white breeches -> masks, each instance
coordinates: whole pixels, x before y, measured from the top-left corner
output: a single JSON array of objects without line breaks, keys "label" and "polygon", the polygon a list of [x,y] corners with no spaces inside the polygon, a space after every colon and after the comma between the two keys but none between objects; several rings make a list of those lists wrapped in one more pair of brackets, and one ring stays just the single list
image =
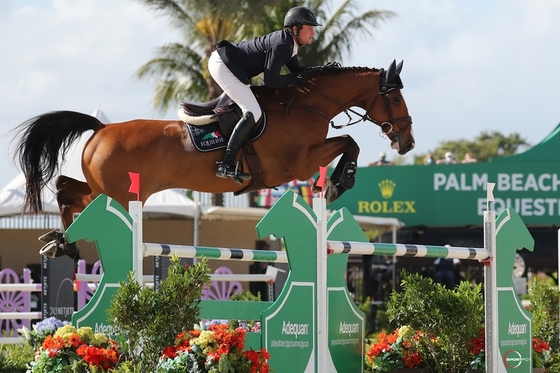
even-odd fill
[{"label": "white breeches", "polygon": [[215,50],[211,55],[208,62],[208,69],[211,75],[216,82],[223,90],[240,108],[244,114],[250,112],[253,114],[255,121],[259,120],[262,114],[261,109],[255,97],[250,88],[250,85],[243,84],[228,68],[221,59],[218,53]]}]

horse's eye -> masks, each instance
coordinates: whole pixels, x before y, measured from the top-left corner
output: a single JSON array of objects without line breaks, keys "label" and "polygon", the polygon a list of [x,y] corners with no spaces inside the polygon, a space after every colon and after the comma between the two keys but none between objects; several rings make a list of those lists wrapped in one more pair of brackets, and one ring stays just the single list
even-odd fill
[{"label": "horse's eye", "polygon": [[400,97],[397,96],[392,98],[394,103],[400,103]]}]

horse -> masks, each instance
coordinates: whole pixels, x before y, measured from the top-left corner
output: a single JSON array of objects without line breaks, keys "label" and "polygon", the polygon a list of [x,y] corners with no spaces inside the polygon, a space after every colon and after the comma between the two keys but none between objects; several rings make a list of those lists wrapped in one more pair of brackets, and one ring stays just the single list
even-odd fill
[{"label": "horse", "polygon": [[[82,151],[82,169],[86,183],[60,174],[55,182],[63,230],[45,236],[57,242],[47,251],[45,246],[40,253],[51,256],[69,255],[75,252],[65,242],[64,231],[72,222],[74,214],[81,212],[97,195],[106,194],[124,206],[136,198],[129,190],[130,181],[129,172],[143,175],[137,198],[143,202],[152,194],[170,188],[180,188],[209,193],[246,192],[251,185],[252,179],[239,184],[230,179],[216,178],[216,163],[223,157],[223,150],[201,152],[196,149],[185,122],[181,120],[162,120],[136,119],[121,123],[103,124],[96,117],[71,111],[53,111],[27,120],[14,129],[18,139],[14,159],[19,164],[26,181],[24,212],[38,213],[42,210],[41,191],[54,177],[68,150],[86,131],[94,130]],[[258,168],[249,170],[253,178],[262,180],[260,185],[252,186],[253,190],[269,188],[294,180],[309,180],[321,167],[326,167],[339,156],[342,156],[323,189],[328,203],[333,201],[354,185],[359,149],[358,144],[348,135],[327,138],[329,123],[333,126],[332,118],[343,112],[349,116],[348,125],[362,121],[373,123],[380,127],[380,134],[389,139],[392,148],[402,156],[415,147],[412,120],[401,92],[403,85],[400,76],[403,64],[393,61],[387,70],[364,67],[344,67],[335,63],[309,69],[307,84],[283,88],[251,87],[268,119],[261,135],[251,143],[258,161]],[[243,168],[249,168],[248,157],[241,151],[236,158]],[[359,107],[365,111],[357,121],[350,123],[350,113],[359,115],[352,107]]]}]

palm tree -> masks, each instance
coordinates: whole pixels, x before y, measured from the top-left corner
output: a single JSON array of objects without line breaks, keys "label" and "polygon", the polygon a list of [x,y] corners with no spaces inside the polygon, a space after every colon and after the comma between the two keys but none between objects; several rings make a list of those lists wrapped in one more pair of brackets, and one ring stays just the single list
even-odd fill
[{"label": "palm tree", "polygon": [[[207,61],[215,46],[221,40],[242,40],[265,34],[282,28],[285,14],[291,7],[302,5],[301,1],[289,0],[139,0],[156,11],[164,13],[170,18],[172,25],[180,30],[185,37],[184,42],[165,45],[159,48],[157,57],[140,67],[137,73],[137,78],[155,78],[157,83],[153,99],[154,107],[165,113],[168,108],[186,98],[201,101],[216,97],[222,92],[211,78],[207,70]],[[303,4],[313,10],[324,27],[318,27],[317,37],[313,44],[302,49],[299,55],[300,61],[307,62],[311,65],[320,65],[339,58],[342,62],[344,52],[350,53],[355,44],[351,42],[357,33],[372,37],[372,30],[383,21],[393,16],[393,12],[373,10],[357,15],[356,0],[346,0],[327,18],[329,0],[308,0]]]}]

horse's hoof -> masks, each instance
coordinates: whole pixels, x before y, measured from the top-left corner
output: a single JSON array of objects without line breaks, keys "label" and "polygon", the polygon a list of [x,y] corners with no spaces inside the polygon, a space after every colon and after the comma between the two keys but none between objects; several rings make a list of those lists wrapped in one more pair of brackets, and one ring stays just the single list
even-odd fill
[{"label": "horse's hoof", "polygon": [[52,258],[55,258],[58,248],[58,244],[56,240],[52,240],[42,247],[39,252],[40,255]]},{"label": "horse's hoof", "polygon": [[57,228],[38,237],[38,240],[47,243],[49,243],[57,238],[60,232]]},{"label": "horse's hoof", "polygon": [[322,188],[317,185],[318,180],[316,180],[312,186],[312,192],[313,194],[317,194],[320,193],[334,185],[332,179],[328,177],[326,177]]},{"label": "horse's hoof", "polygon": [[325,195],[326,203],[327,205],[334,201],[338,199],[338,188],[335,186],[332,187],[327,189],[326,193],[325,191]]},{"label": "horse's hoof", "polygon": [[338,191],[338,187],[329,179],[327,179],[326,183],[325,181],[325,186],[323,190],[324,192],[324,196],[327,205],[337,199],[339,194]]}]

